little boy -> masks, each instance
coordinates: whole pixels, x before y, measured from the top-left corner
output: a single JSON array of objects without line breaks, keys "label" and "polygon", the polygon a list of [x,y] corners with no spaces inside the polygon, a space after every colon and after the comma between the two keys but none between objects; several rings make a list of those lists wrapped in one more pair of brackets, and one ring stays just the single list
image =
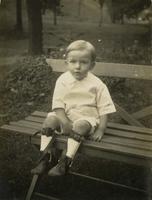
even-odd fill
[{"label": "little boy", "polygon": [[[68,134],[67,147],[66,155],[61,158],[56,166],[49,170],[48,174],[51,176],[57,176],[64,175],[69,167],[76,154],[78,149],[84,138],[88,138],[100,142],[105,130],[107,122],[107,114],[115,112],[115,108],[107,88],[105,84],[98,78],[90,72],[94,68],[96,55],[94,46],[90,43],[86,41],[82,40],[78,40],[73,42],[67,47],[65,56],[66,58],[67,71],[60,76],[57,81],[56,84],[53,97],[52,112],[48,113],[47,117],[43,124],[43,134],[41,137],[41,151],[43,151],[47,145],[52,139],[54,137],[52,133],[57,130],[61,129],[61,134]],[[40,164],[34,169],[36,173],[42,173],[42,172],[46,166],[46,161],[42,160]]]}]

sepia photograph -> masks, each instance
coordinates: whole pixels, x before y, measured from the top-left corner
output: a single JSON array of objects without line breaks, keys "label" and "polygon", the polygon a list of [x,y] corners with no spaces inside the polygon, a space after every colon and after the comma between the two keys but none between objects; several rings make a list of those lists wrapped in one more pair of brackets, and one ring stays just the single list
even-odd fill
[{"label": "sepia photograph", "polygon": [[0,0],[0,200],[152,200],[152,0]]}]

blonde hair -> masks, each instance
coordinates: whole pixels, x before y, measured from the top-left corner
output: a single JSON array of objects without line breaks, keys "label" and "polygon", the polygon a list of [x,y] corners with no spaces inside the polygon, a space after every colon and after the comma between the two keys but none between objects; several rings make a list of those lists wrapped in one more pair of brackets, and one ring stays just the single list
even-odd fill
[{"label": "blonde hair", "polygon": [[86,50],[90,51],[91,57],[92,57],[92,61],[95,61],[96,57],[96,52],[94,47],[90,42],[83,40],[77,40],[73,42],[66,48],[65,56],[67,56],[69,52],[73,51],[74,50]]}]

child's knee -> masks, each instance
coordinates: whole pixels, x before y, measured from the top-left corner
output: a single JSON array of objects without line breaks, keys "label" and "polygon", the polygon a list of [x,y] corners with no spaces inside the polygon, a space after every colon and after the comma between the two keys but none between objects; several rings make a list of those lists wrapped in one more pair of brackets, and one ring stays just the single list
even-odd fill
[{"label": "child's knee", "polygon": [[91,127],[91,126],[89,122],[85,120],[77,120],[79,121],[75,121],[73,124],[73,131],[81,135],[84,135],[88,133],[89,131],[90,133]]},{"label": "child's knee", "polygon": [[59,128],[60,124],[59,119],[58,120],[57,116],[53,115],[48,115],[44,121],[43,126],[43,128],[50,128],[55,129]]}]

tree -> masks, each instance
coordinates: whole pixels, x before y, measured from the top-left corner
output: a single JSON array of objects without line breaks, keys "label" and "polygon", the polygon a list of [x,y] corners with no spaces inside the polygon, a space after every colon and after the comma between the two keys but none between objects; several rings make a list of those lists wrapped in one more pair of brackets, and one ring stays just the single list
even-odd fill
[{"label": "tree", "polygon": [[108,24],[113,22],[113,11],[112,4],[112,0],[98,0],[100,6],[101,14],[99,23],[99,27],[102,23],[104,24]]},{"label": "tree", "polygon": [[98,0],[98,2],[100,6],[100,16],[99,25],[100,27],[103,21],[103,12],[102,11],[104,0]]},{"label": "tree", "polygon": [[22,17],[22,0],[16,0],[16,30],[20,32],[22,32],[23,28]]},{"label": "tree", "polygon": [[139,20],[149,20],[149,22],[152,22],[152,5],[151,3],[150,7],[146,8],[139,13]]},{"label": "tree", "polygon": [[53,16],[53,21],[54,25],[57,25],[57,8],[59,1],[57,0],[52,0],[54,1],[50,2],[52,7],[53,14],[54,18]]},{"label": "tree", "polygon": [[3,6],[4,4],[4,0],[0,0],[0,6]]},{"label": "tree", "polygon": [[42,23],[41,6],[41,0],[26,0],[27,4],[28,21],[29,29],[29,45],[28,52],[33,55],[37,55],[42,53]]},{"label": "tree", "polygon": [[84,0],[78,0],[78,17],[82,16],[81,15],[81,12],[83,1]]},{"label": "tree", "polygon": [[117,20],[121,21],[122,24],[123,22],[123,17],[125,14],[128,18],[129,17],[137,16],[139,12],[143,10],[145,7],[149,7],[151,2],[151,0],[98,0],[100,7],[101,11],[101,15],[99,25],[101,25],[101,23],[109,23],[111,18],[111,22],[115,22]]},{"label": "tree", "polygon": [[149,21],[150,27],[150,42],[151,40],[150,44],[151,50],[150,48],[151,52],[150,51],[151,55],[151,65],[152,63],[152,0],[151,1],[151,3],[149,7],[145,9],[140,13],[139,18],[141,20],[145,20],[145,19]]},{"label": "tree", "polygon": [[146,7],[150,6],[150,0],[113,0],[112,3],[113,10],[114,16],[115,21],[117,19],[123,21],[123,17],[124,13],[127,17],[130,17],[137,16],[139,12],[145,8]]},{"label": "tree", "polygon": [[42,0],[42,14],[45,14],[45,10],[48,9],[50,9],[53,13],[53,24],[56,25],[57,25],[57,16],[60,12],[60,10],[61,0]]}]

